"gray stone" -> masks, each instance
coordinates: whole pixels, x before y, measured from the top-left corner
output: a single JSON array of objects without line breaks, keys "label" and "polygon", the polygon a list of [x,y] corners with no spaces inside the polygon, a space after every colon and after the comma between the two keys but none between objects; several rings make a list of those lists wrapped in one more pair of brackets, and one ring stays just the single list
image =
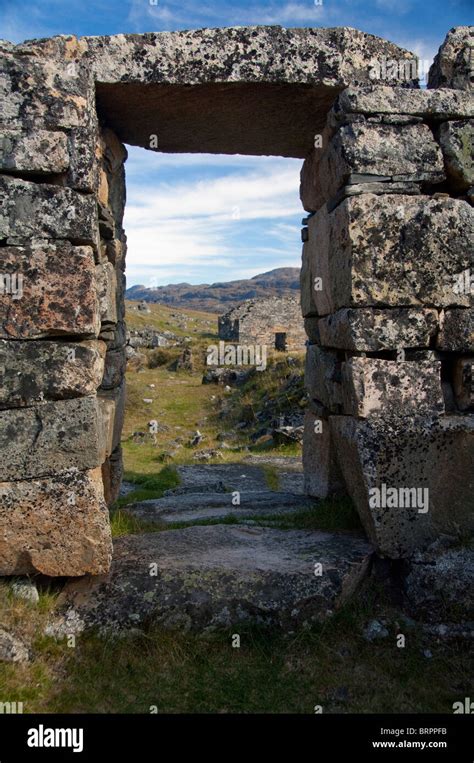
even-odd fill
[{"label": "gray stone", "polygon": [[301,495],[294,495],[289,493],[267,491],[246,491],[241,493],[239,497],[240,503],[235,505],[235,492],[216,493],[192,491],[192,493],[174,494],[158,499],[151,499],[127,506],[127,511],[143,520],[165,525],[180,522],[188,522],[193,523],[205,520],[219,520],[231,517],[238,519],[251,519],[281,515],[290,515],[300,511],[307,511],[314,508],[314,502]]},{"label": "gray stone", "polygon": [[0,168],[1,172],[10,171],[21,172],[31,174],[39,174],[62,173],[69,167],[69,157],[67,147],[67,136],[61,132],[54,132],[43,130],[39,130],[32,133],[12,131],[5,131],[0,140]]},{"label": "gray stone", "polygon": [[[106,112],[110,126],[124,143],[150,147],[150,135],[158,136],[160,151],[260,154],[305,157],[313,144],[315,132],[323,130],[325,116],[337,92],[348,84],[369,84],[371,62],[381,58],[414,59],[412,54],[374,36],[351,29],[291,29],[259,26],[106,37],[81,38],[94,71],[99,109]],[[182,96],[182,86],[188,86],[185,105]],[[159,114],[154,105],[160,101]]]},{"label": "gray stone", "polygon": [[[33,247],[2,247],[2,285],[5,292],[0,301],[0,337],[7,339],[34,339],[51,336],[71,335],[88,337],[99,335],[100,321],[95,283],[93,250],[89,247],[73,246],[67,241],[55,244],[44,244]],[[17,296],[10,294],[9,285],[20,283],[21,276],[21,293]],[[7,275],[10,279],[10,284],[4,280]]]},{"label": "gray stone", "polygon": [[[351,535],[218,525],[117,538],[114,544],[114,557],[108,577],[90,578],[67,585],[58,603],[64,618],[74,618],[80,628],[98,627],[101,632],[122,631],[147,623],[156,623],[165,628],[210,632],[249,622],[290,631],[323,621],[347,600],[366,574],[372,549],[365,541]],[[315,564],[321,564],[321,574],[315,574]]]},{"label": "gray stone", "polygon": [[101,382],[104,366],[105,344],[95,340],[78,343],[41,341],[14,341],[0,340],[0,407],[13,407],[29,405],[33,402],[88,396],[95,393]]},{"label": "gray stone", "polygon": [[444,403],[441,385],[441,363],[437,361],[396,361],[355,357],[342,364],[342,383],[343,413],[363,418],[376,415],[410,416],[417,415],[429,415],[433,413],[444,413]]},{"label": "gray stone", "polygon": [[409,610],[416,617],[431,623],[469,621],[474,620],[474,550],[466,548],[453,548],[438,554],[418,554],[411,563],[410,571],[405,580],[405,591]]},{"label": "gray stone", "polygon": [[474,32],[472,26],[459,26],[451,29],[448,33],[436,56],[429,73],[428,88],[454,88],[462,90],[474,90]]},{"label": "gray stone", "polygon": [[474,406],[474,359],[471,357],[462,356],[455,358],[453,366],[453,390],[455,402],[458,409],[462,411],[471,410]]},{"label": "gray stone", "polygon": [[28,578],[19,578],[13,580],[10,586],[11,593],[15,598],[26,601],[31,604],[36,605],[39,601],[39,593],[36,584]]},{"label": "gray stone", "polygon": [[[436,538],[440,532],[453,533],[459,526],[467,531],[474,530],[474,416],[372,418],[365,420],[331,416],[330,424],[340,465],[366,532],[382,556],[396,559],[409,556]],[[398,493],[398,505],[390,505],[396,502],[383,497],[384,484],[387,489],[395,488]],[[417,493],[415,505],[413,491],[408,497],[406,491],[415,489],[429,491]],[[425,502],[426,496],[428,500],[427,512]],[[383,491],[377,496],[376,490]]]},{"label": "gray stone", "polygon": [[105,364],[101,386],[104,389],[111,389],[120,386],[124,377],[127,360],[124,349],[119,350],[107,351],[105,358]]},{"label": "gray stone", "polygon": [[115,268],[109,261],[96,266],[96,280],[99,303],[99,310],[102,323],[111,323],[115,324],[117,320],[116,295],[117,289],[117,282]]},{"label": "gray stone", "polygon": [[19,575],[37,572],[49,576],[79,576],[89,573],[93,575],[107,572],[110,564],[112,547],[108,514],[104,499],[101,472],[100,468],[90,471],[82,472],[72,469],[61,473],[58,469],[53,477],[44,479],[22,480],[0,483],[0,575]]},{"label": "gray stone", "polygon": [[345,121],[348,114],[378,115],[389,114],[399,114],[419,116],[430,120],[441,121],[448,119],[474,118],[474,97],[472,93],[445,89],[432,89],[420,90],[408,88],[374,85],[370,87],[350,87],[346,89],[339,95],[329,119],[335,126],[339,123]]},{"label": "gray stone", "polygon": [[323,207],[309,222],[310,237],[309,242],[312,274],[322,280],[322,289],[313,291],[316,307],[320,315],[331,313],[342,307],[362,306],[469,306],[471,297],[458,288],[457,276],[472,267],[471,260],[474,256],[474,210],[465,202],[447,198],[433,199],[423,196],[365,195],[346,199],[330,215]]},{"label": "gray stone", "polygon": [[370,642],[387,638],[389,636],[389,632],[385,626],[379,621],[374,619],[369,622],[364,630],[363,636],[366,641]]},{"label": "gray stone", "polygon": [[67,239],[74,244],[87,244],[97,248],[98,236],[96,200],[91,196],[81,194],[70,189],[48,184],[39,184],[2,175],[0,179],[0,238],[7,239],[7,243],[26,244],[32,239]]},{"label": "gray stone", "polygon": [[[302,350],[306,339],[297,296],[282,295],[259,299],[249,299],[244,301],[218,318],[218,327],[219,339],[226,341],[239,343],[245,345],[266,345],[270,348],[283,349],[290,351]],[[277,347],[277,333],[284,333],[284,347]]]},{"label": "gray stone", "polygon": [[442,123],[439,130],[439,140],[443,153],[446,169],[450,185],[454,191],[462,193],[474,185],[474,120],[463,120]]},{"label": "gray stone", "polygon": [[305,384],[309,397],[321,403],[329,410],[338,413],[342,404],[341,373],[341,362],[336,351],[325,349],[316,345],[309,345],[307,349],[305,368]]},{"label": "gray stone", "polygon": [[321,344],[325,346],[352,351],[375,352],[383,350],[396,350],[400,348],[430,347],[432,337],[436,336],[438,328],[438,313],[432,309],[406,309],[402,308],[386,309],[373,309],[365,308],[351,309],[343,308],[332,314],[318,320],[318,326]]},{"label": "gray stone", "polygon": [[0,480],[5,481],[53,475],[59,471],[74,467],[85,470],[99,466],[105,458],[105,444],[96,397],[90,396],[71,400],[47,402],[30,407],[0,411],[0,449],[3,455],[0,465]]},{"label": "gray stone", "polygon": [[309,496],[321,499],[334,496],[345,495],[347,491],[337,459],[331,434],[328,419],[317,415],[308,409],[305,414],[305,425],[303,443],[304,491]]},{"label": "gray stone", "polygon": [[462,352],[474,352],[474,309],[449,309],[441,312],[440,321],[440,330],[437,340],[437,346],[440,350],[444,350]]},{"label": "gray stone", "polygon": [[[317,166],[312,166],[314,190],[312,194],[313,210],[317,209],[325,202],[334,197],[340,188],[351,181],[351,177],[354,173],[367,176],[368,181],[371,176],[383,176],[387,180],[398,180],[415,181],[442,182],[445,178],[442,155],[430,129],[424,124],[408,125],[404,127],[361,122],[343,126],[332,139],[326,152],[319,151],[320,160]],[[373,177],[374,182],[379,178]],[[362,185],[360,190],[365,191]],[[306,171],[303,167],[302,174]]]},{"label": "gray stone", "polygon": [[4,629],[0,627],[0,662],[20,663],[29,661],[29,653],[28,649],[22,641],[18,638]]}]

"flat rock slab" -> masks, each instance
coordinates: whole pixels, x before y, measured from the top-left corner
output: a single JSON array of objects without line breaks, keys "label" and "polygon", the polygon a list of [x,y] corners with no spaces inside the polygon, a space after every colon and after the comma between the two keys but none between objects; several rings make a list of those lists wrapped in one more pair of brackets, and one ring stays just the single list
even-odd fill
[{"label": "flat rock slab", "polygon": [[301,474],[295,469],[292,459],[279,458],[274,461],[268,460],[250,463],[197,465],[183,466],[176,467],[180,480],[180,487],[176,490],[167,491],[167,495],[189,492],[197,492],[216,491],[220,488],[231,492],[236,490],[242,493],[250,491],[265,491],[269,490],[263,466],[272,466],[279,481],[279,490],[290,493],[303,493],[302,463],[301,459],[297,459]]},{"label": "flat rock slab", "polygon": [[[368,569],[372,549],[366,541],[354,535],[235,526],[207,526],[155,533],[128,536],[115,539],[112,568],[107,576],[89,577],[67,584],[58,601],[58,608],[47,630],[53,636],[96,627],[101,632],[117,632],[154,623],[166,628],[187,631],[209,632],[247,623],[279,627],[289,632],[325,620],[352,595]],[[319,575],[315,574],[315,565],[321,565]]]},{"label": "flat rock slab", "polygon": [[285,515],[314,508],[314,501],[301,495],[267,491],[246,491],[240,495],[240,505],[233,505],[233,492],[216,493],[202,492],[168,495],[162,498],[146,500],[127,507],[127,511],[143,520],[166,524],[178,522],[193,522],[210,519],[217,520],[232,517],[239,518],[253,518],[261,516]]}]

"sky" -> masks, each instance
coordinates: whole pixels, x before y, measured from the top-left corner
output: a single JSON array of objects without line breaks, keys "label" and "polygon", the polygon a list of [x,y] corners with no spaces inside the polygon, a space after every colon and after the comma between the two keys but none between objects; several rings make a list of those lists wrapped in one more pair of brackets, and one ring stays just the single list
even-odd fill
[{"label": "sky", "polygon": [[[273,157],[254,157],[199,154],[164,154],[130,146],[126,166],[127,200],[124,224],[128,238],[127,285],[141,284],[152,286],[181,282],[196,284],[247,278],[277,267],[299,266],[301,257],[300,226],[304,213],[299,200],[299,176],[302,160]],[[324,0],[297,0],[293,2],[273,0],[25,0],[0,0],[0,38],[15,42],[58,34],[105,35],[262,24],[277,24],[287,27],[323,27],[350,26],[392,41],[416,54],[424,61],[431,62],[450,27],[473,23],[474,0]]]}]

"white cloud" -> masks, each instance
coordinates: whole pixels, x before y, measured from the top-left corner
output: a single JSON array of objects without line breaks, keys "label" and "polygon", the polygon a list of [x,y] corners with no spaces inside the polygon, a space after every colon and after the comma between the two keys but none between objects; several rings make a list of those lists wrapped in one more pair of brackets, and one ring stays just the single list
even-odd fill
[{"label": "white cloud", "polygon": [[[140,182],[140,168],[144,161],[133,153],[131,173],[127,165],[127,177],[134,179],[126,184],[128,200],[124,223],[128,239],[127,283],[165,283],[169,279],[176,281],[181,271],[185,273],[184,281],[221,280],[226,272],[229,278],[237,278],[236,271],[246,275],[279,266],[299,263],[299,220],[302,210],[299,198],[299,173],[301,161],[295,160],[249,158],[249,166],[245,166],[247,158],[242,157],[242,170],[223,173],[216,177],[199,179],[191,156],[190,163],[194,169],[190,177],[188,171],[179,181],[163,182],[158,179],[145,185]],[[180,155],[181,167],[186,167],[186,156]]]}]

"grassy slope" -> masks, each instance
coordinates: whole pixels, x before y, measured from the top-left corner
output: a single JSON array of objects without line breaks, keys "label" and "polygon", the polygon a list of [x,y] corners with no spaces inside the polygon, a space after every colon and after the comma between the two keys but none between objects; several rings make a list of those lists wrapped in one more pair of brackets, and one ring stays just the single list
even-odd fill
[{"label": "grassy slope", "polygon": [[[420,631],[401,628],[408,640],[405,649],[396,648],[395,636],[401,622],[398,614],[372,580],[367,583],[360,596],[324,626],[288,638],[255,630],[241,633],[241,649],[231,647],[231,634],[219,634],[210,640],[188,635],[167,633],[156,629],[113,641],[100,639],[91,634],[78,638],[74,647],[42,635],[49,610],[54,606],[56,594],[53,588],[43,590],[38,608],[12,598],[6,585],[0,583],[0,624],[21,634],[32,646],[33,661],[25,665],[0,664],[0,701],[25,702],[24,712],[148,712],[154,704],[160,713],[193,712],[278,712],[314,713],[314,705],[323,705],[323,712],[451,712],[453,702],[469,695],[472,664],[464,647],[428,644],[433,658],[424,657]],[[129,391],[123,444],[127,478],[136,482],[137,490],[121,502],[156,496],[178,482],[172,465],[160,463],[159,455],[178,434],[186,441],[197,427],[207,436],[202,447],[214,447],[219,429],[231,430],[242,417],[263,408],[266,399],[277,399],[280,410],[298,405],[299,389],[292,400],[279,395],[285,378],[284,369],[256,376],[244,389],[228,393],[214,385],[201,385],[202,367],[198,353],[215,340],[215,316],[194,312],[186,330],[177,326],[171,314],[185,312],[152,304],[152,315],[128,314],[129,326],[149,325],[191,337],[197,367],[194,374],[170,373],[165,367],[127,374]],[[274,519],[273,526],[330,529],[359,527],[357,518],[348,502],[324,502],[314,511]],[[370,645],[361,636],[363,627],[371,617],[388,617],[390,638]],[[171,428],[157,437],[157,445],[134,443],[128,439],[132,432],[146,429],[147,422],[154,418]],[[113,519],[114,535],[153,529],[131,518],[123,508],[117,508]],[[183,447],[175,462],[192,462],[193,450]],[[278,475],[268,467],[268,487],[276,488]],[[298,453],[298,448],[278,448],[271,453]],[[225,453],[226,459],[239,460],[244,452]],[[223,405],[229,409],[223,420],[218,418]],[[152,405],[143,404],[143,397],[154,397]],[[146,386],[155,383],[155,391]],[[249,440],[242,436],[242,446]]]}]

